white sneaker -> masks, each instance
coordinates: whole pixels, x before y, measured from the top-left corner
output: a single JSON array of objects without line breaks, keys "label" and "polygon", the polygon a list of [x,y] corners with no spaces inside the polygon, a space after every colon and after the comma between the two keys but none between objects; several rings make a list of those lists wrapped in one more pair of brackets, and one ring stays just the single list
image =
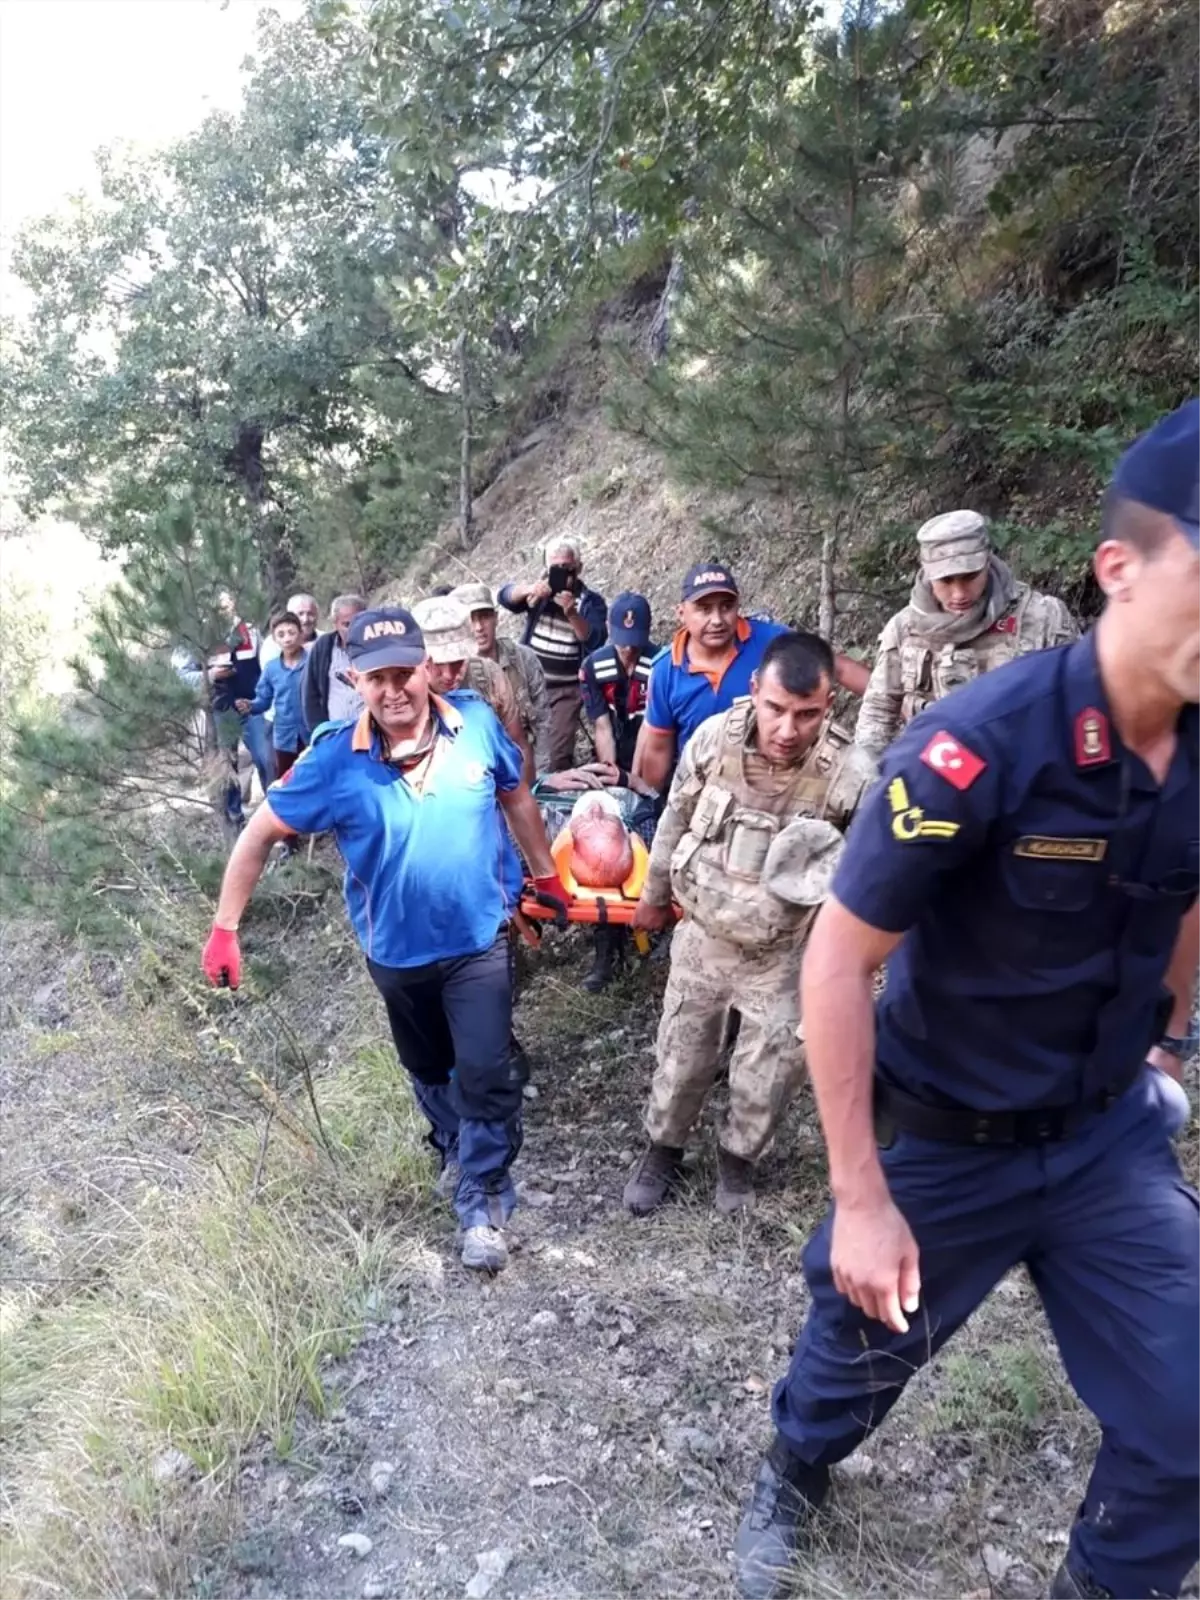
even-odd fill
[{"label": "white sneaker", "polygon": [[461,1261],[465,1267],[476,1270],[498,1272],[508,1263],[508,1248],[503,1232],[499,1229],[484,1225],[477,1225],[463,1231],[461,1235]]}]

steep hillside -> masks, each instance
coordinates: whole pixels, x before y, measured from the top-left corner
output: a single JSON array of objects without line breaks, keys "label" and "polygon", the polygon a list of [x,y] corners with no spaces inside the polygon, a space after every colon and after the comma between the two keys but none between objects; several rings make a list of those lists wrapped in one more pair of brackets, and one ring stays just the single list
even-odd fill
[{"label": "steep hillside", "polygon": [[[558,536],[578,540],[583,548],[586,580],[609,599],[623,589],[636,589],[650,597],[660,640],[670,635],[681,576],[693,562],[716,555],[735,566],[749,611],[764,611],[809,627],[816,624],[816,566],[811,511],[775,496],[721,492],[679,484],[658,449],[614,425],[607,407],[617,365],[624,367],[631,354],[642,360],[649,314],[644,307],[631,316],[603,314],[589,332],[580,335],[530,395],[525,414],[550,413],[531,426],[519,427],[498,453],[500,464],[474,503],[475,543],[463,553],[456,525],[449,523],[380,597],[392,600],[413,600],[437,585],[477,578],[497,589],[505,580],[537,574],[544,542]],[[867,654],[883,618],[906,589],[903,572],[893,580],[842,593],[838,641]],[[912,518],[922,513],[915,504],[889,508],[889,517]]]}]

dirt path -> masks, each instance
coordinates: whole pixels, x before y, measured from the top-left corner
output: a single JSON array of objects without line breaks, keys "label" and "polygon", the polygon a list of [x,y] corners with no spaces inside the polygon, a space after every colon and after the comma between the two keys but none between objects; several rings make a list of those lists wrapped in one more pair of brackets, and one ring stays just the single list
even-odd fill
[{"label": "dirt path", "polygon": [[[798,1105],[764,1175],[762,1203],[748,1223],[720,1220],[711,1209],[711,1130],[689,1195],[656,1218],[637,1222],[620,1211],[620,1189],[640,1139],[639,1116],[651,1064],[653,1000],[640,973],[596,1001],[572,987],[577,972],[548,960],[523,1003],[519,1027],[540,1067],[518,1174],[523,1196],[511,1268],[489,1284],[464,1272],[454,1259],[452,1216],[441,1212],[409,1295],[329,1378],[343,1402],[331,1420],[302,1429],[291,1462],[262,1459],[243,1474],[247,1528],[222,1591],[247,1600],[347,1596],[427,1597],[491,1593],[499,1600],[721,1599],[732,1594],[728,1556],[742,1501],[768,1434],[769,1384],[782,1370],[805,1303],[797,1246],[823,1204],[824,1169],[810,1104]],[[956,1352],[919,1380],[885,1431],[841,1473],[823,1547],[807,1562],[799,1591],[807,1595],[1038,1595],[1058,1561],[1085,1474],[1090,1426],[1064,1389],[1029,1285],[1015,1277],[996,1294]],[[363,1556],[338,1543],[342,1535],[364,1535],[372,1547]]]}]

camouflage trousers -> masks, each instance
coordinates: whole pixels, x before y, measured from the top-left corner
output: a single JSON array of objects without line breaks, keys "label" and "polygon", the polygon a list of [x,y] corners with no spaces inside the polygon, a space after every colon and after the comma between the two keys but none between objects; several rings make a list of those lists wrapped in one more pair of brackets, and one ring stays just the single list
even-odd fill
[{"label": "camouflage trousers", "polygon": [[657,1039],[657,1061],[646,1117],[646,1129],[653,1143],[684,1147],[719,1071],[721,1048],[730,1007],[736,1007],[742,1019],[729,1064],[729,1111],[719,1142],[736,1156],[755,1161],[765,1149],[804,1074],[804,1051],[797,1034],[799,1018],[798,982],[803,947],[797,943],[758,957],[707,933],[689,918],[677,925],[672,940],[669,977]]}]

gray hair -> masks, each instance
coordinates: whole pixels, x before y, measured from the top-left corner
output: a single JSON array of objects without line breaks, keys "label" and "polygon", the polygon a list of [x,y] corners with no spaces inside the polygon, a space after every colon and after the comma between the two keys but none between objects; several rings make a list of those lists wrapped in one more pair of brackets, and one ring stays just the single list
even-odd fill
[{"label": "gray hair", "polygon": [[583,554],[581,546],[578,541],[570,537],[565,536],[547,540],[543,546],[543,559],[545,564],[549,565],[551,556],[558,552],[564,552],[568,554],[582,567],[583,561]]},{"label": "gray hair", "polygon": [[317,602],[315,598],[312,594],[302,591],[298,591],[288,598],[286,609],[290,610],[294,610],[297,602],[307,601],[310,602],[314,610],[317,608]]},{"label": "gray hair", "polygon": [[351,593],[337,596],[330,604],[330,619],[334,619],[340,610],[352,610],[356,613],[364,611],[368,608],[368,602],[359,594]]}]

